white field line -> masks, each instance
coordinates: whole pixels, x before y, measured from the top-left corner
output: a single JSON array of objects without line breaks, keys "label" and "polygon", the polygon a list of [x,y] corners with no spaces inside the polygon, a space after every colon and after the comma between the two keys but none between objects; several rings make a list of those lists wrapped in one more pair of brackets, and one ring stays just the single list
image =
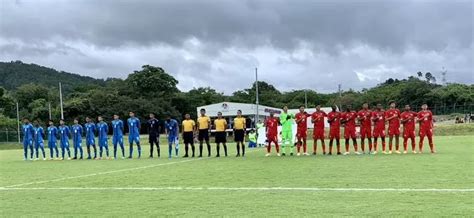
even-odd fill
[{"label": "white field line", "polygon": [[32,190],[54,190],[77,191],[132,191],[130,190],[139,191],[268,191],[272,192],[277,191],[290,191],[313,192],[443,192],[447,193],[460,192],[474,192],[474,189],[470,188],[462,189],[449,189],[427,188],[328,188],[306,187],[183,187],[178,186],[174,187],[0,187],[0,191]]},{"label": "white field line", "polygon": [[[176,164],[189,162],[207,159],[211,158],[209,157],[204,157],[202,158],[198,158],[190,159],[179,161],[156,164],[138,167],[115,170],[102,172],[87,174],[83,175],[66,177],[54,179],[50,180],[36,181],[25,183],[16,184],[3,187],[0,187],[0,189],[5,188],[10,188],[26,186],[31,185],[35,185],[48,183],[60,181],[69,180],[88,177],[111,174],[130,171],[145,169],[157,167],[162,166],[172,165]],[[259,150],[261,149],[257,149],[249,151],[246,153],[251,153]]]}]

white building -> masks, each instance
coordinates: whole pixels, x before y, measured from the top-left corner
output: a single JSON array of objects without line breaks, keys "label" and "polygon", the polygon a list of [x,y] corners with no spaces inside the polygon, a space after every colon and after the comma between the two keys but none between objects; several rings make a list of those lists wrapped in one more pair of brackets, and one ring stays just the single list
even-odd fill
[{"label": "white building", "polygon": [[[332,108],[330,107],[321,107],[321,110],[328,114],[328,113],[332,111]],[[316,109],[314,108],[306,108],[305,111],[310,115],[316,111]],[[308,128],[312,129],[314,125],[313,124],[310,118],[307,120],[307,124]],[[291,113],[295,114],[299,113],[299,109],[289,109],[288,112]],[[324,118],[325,127],[328,128],[329,128],[329,123],[327,121],[327,117]]]}]

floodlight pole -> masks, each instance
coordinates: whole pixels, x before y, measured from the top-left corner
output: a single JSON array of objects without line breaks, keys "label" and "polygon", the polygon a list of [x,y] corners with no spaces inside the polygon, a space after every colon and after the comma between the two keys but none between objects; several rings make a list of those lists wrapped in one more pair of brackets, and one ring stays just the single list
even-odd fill
[{"label": "floodlight pole", "polygon": [[18,102],[16,102],[16,106],[17,118],[17,131],[18,139],[18,143],[21,143],[20,126],[20,121],[19,110],[19,106]]},{"label": "floodlight pole", "polygon": [[61,82],[59,82],[59,88],[60,102],[61,118],[62,119],[64,119],[63,108],[63,104],[62,89]]}]

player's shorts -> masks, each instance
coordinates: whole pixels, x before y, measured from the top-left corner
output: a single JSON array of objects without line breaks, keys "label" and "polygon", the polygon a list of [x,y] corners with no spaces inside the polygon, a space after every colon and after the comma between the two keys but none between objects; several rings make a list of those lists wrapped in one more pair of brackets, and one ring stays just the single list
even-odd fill
[{"label": "player's shorts", "polygon": [[82,145],[82,141],[83,140],[74,142],[74,147],[77,148],[81,147]]},{"label": "player's shorts", "polygon": [[209,130],[207,129],[199,129],[198,138],[199,141],[201,142],[205,140],[205,141],[209,141]]},{"label": "player's shorts", "polygon": [[141,143],[140,142],[140,138],[139,136],[135,136],[129,135],[129,143],[131,144],[135,142],[137,144]]},{"label": "player's shorts", "polygon": [[354,138],[356,138],[356,129],[351,127],[351,128],[346,127],[344,130],[344,135],[345,139]]},{"label": "player's shorts", "polygon": [[302,138],[306,139],[307,137],[307,130],[298,130],[296,135],[297,139],[304,139]]},{"label": "player's shorts", "polygon": [[61,145],[62,148],[66,148],[69,147],[69,141],[61,141],[60,145]]},{"label": "player's shorts", "polygon": [[340,139],[340,128],[331,128],[330,131],[330,139]]},{"label": "player's shorts", "polygon": [[278,138],[276,134],[269,134],[268,136],[267,134],[267,139],[268,143],[271,143],[272,142],[276,144],[278,143]]},{"label": "player's shorts", "polygon": [[391,138],[391,136],[396,136],[400,135],[400,128],[398,127],[389,127],[388,130],[388,134]]},{"label": "player's shorts", "polygon": [[419,131],[419,136],[422,137],[426,137],[424,136],[431,137],[433,136],[433,129],[427,129],[421,128]]},{"label": "player's shorts", "polygon": [[25,140],[24,139],[23,144],[25,147],[28,146],[33,146],[33,141],[31,140]]},{"label": "player's shorts", "polygon": [[99,139],[99,147],[108,147],[108,140],[106,139]]},{"label": "player's shorts", "polygon": [[322,128],[317,128],[313,129],[313,139],[316,140],[324,140],[324,128],[320,129]]},{"label": "player's shorts", "polygon": [[386,129],[382,129],[374,128],[373,133],[373,137],[376,138],[380,138],[378,137],[382,138],[386,137],[385,130]]},{"label": "player's shorts", "polygon": [[159,134],[153,133],[151,134],[149,134],[149,143],[154,143],[158,144],[158,140]]},{"label": "player's shorts", "polygon": [[227,133],[224,131],[220,131],[222,132],[215,132],[215,142],[218,143],[225,143],[227,142],[226,137],[227,139]]},{"label": "player's shorts", "polygon": [[44,143],[42,142],[36,142],[35,145],[36,150],[37,149],[41,147],[42,148],[44,148]]},{"label": "player's shorts", "polygon": [[403,135],[404,138],[415,138],[415,130],[404,130]]},{"label": "player's shorts", "polygon": [[237,142],[243,142],[244,140],[244,130],[242,129],[237,129],[239,130],[235,130],[234,133],[234,141]]},{"label": "player's shorts", "polygon": [[123,145],[123,137],[120,137],[116,136],[118,137],[113,137],[113,143],[114,145],[118,144],[118,143]]},{"label": "player's shorts", "polygon": [[168,143],[170,144],[175,143],[175,142],[177,139],[176,135],[168,135]]},{"label": "player's shorts", "polygon": [[56,141],[53,141],[49,140],[48,143],[48,147],[51,148],[55,148],[56,146]]},{"label": "player's shorts", "polygon": [[361,139],[370,138],[372,137],[371,127],[367,127],[361,126],[360,131],[360,135]]},{"label": "player's shorts", "polygon": [[89,137],[91,138],[86,138],[86,146],[96,145],[95,144],[95,138],[93,137]]},{"label": "player's shorts", "polygon": [[183,132],[183,140],[185,144],[193,144],[194,142],[194,134],[191,130],[191,132]]}]

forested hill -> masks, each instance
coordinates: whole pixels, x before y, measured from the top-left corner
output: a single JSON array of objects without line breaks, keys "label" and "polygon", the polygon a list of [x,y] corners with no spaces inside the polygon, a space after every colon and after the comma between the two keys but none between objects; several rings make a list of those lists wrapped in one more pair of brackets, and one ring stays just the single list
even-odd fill
[{"label": "forested hill", "polygon": [[58,71],[54,69],[34,64],[27,64],[20,61],[14,61],[10,62],[0,62],[0,87],[3,87],[8,90],[13,90],[22,85],[32,83],[42,85],[49,87],[53,86],[57,87],[59,82],[62,82],[63,89],[66,93],[72,91],[73,88],[85,85],[104,85],[106,81],[89,77],[88,77],[62,71]]}]

